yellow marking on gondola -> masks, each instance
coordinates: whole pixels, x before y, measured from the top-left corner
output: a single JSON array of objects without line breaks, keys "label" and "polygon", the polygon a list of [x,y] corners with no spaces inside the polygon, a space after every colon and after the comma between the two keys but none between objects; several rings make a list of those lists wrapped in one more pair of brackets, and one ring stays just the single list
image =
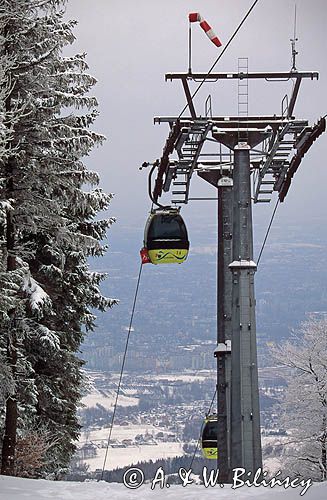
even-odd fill
[{"label": "yellow marking on gondola", "polygon": [[154,250],[148,250],[148,254],[152,264],[157,264],[181,263],[186,260],[188,254],[188,250],[184,249],[158,249]]},{"label": "yellow marking on gondola", "polygon": [[217,448],[204,448],[202,449],[204,457],[208,459],[217,459],[218,457],[218,452]]}]

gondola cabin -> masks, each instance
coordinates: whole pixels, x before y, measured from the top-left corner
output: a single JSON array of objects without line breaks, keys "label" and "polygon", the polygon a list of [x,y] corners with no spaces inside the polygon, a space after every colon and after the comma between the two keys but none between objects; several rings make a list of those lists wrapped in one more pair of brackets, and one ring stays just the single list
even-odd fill
[{"label": "gondola cabin", "polygon": [[187,257],[189,249],[189,244],[187,230],[184,222],[180,214],[178,209],[169,208],[167,209],[159,209],[151,212],[146,224],[144,238],[144,249],[147,253],[149,261],[153,264],[162,264],[181,263],[185,261]]},{"label": "gondola cabin", "polygon": [[217,440],[217,415],[208,415],[204,421],[202,433],[202,451],[205,458],[210,459],[216,459],[216,461],[218,457]]}]

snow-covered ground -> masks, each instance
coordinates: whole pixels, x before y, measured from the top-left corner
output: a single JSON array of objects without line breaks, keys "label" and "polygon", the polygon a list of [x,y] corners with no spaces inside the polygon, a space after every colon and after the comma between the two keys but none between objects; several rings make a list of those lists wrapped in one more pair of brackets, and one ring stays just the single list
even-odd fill
[{"label": "snow-covered ground", "polygon": [[253,498],[257,500],[298,500],[302,498],[306,500],[325,500],[327,496],[327,483],[315,484],[307,491],[304,497],[300,496],[301,488],[283,490],[280,486],[273,489],[260,487],[244,487],[232,491],[230,484],[221,489],[219,486],[206,488],[200,485],[191,485],[184,487],[180,485],[173,485],[169,488],[160,489],[158,486],[152,491],[150,484],[146,484],[137,489],[132,490],[121,484],[99,482],[89,482],[81,483],[57,481],[33,480],[0,476],[0,500],[103,500],[165,500],[207,500],[230,500],[234,499],[249,500]]}]

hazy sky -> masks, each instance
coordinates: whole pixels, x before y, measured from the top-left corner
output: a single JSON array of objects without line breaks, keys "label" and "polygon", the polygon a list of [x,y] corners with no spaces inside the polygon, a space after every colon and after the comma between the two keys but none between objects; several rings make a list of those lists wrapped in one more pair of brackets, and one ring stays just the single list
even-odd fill
[{"label": "hazy sky", "polygon": [[[100,172],[104,190],[116,193],[111,212],[122,225],[139,224],[145,217],[150,205],[147,195],[147,176],[145,171],[140,172],[138,168],[143,161],[152,161],[160,156],[168,133],[168,124],[153,125],[153,116],[178,115],[185,103],[180,82],[164,82],[165,72],[187,71],[188,12],[198,11],[212,26],[222,41],[226,43],[253,0],[69,0],[66,16],[76,19],[79,23],[75,31],[77,40],[68,52],[87,52],[90,72],[99,80],[94,92],[99,101],[100,116],[96,123],[97,130],[109,137],[105,145],[95,152],[88,161],[89,167]],[[238,57],[249,57],[249,71],[288,71],[291,66],[290,39],[293,33],[295,0],[260,0],[250,17],[217,66],[216,71],[237,70]],[[298,118],[309,119],[311,124],[327,112],[326,85],[327,66],[326,57],[327,0],[297,0],[298,70],[317,70],[321,73],[319,81],[304,80],[295,113]],[[327,168],[326,161],[327,133],[308,152],[296,176],[286,202],[279,209],[279,222],[296,218],[299,222],[311,214],[326,213],[326,193]],[[291,88],[290,83],[261,83],[259,87],[251,81],[249,90],[250,114],[280,113],[281,99]],[[204,100],[208,94],[213,95],[213,114],[236,114],[237,87],[229,81],[227,86],[223,84],[205,85],[197,100],[198,106],[202,113]],[[193,70],[206,72],[221,51],[212,44],[196,24],[193,28]],[[182,210],[186,218],[215,212],[214,202],[194,202]],[[216,194],[204,182],[194,176],[191,195]],[[272,209],[258,204],[254,209],[267,217]]]}]

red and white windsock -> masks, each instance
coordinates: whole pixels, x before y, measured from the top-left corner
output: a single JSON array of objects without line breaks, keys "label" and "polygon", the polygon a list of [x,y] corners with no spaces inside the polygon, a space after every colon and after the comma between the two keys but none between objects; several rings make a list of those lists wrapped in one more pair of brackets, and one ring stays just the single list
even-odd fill
[{"label": "red and white windsock", "polygon": [[190,13],[189,16],[189,21],[190,23],[199,22],[200,26],[206,34],[211,41],[218,47],[219,47],[223,44],[221,42],[209,24],[203,18],[200,14],[201,13]]}]

